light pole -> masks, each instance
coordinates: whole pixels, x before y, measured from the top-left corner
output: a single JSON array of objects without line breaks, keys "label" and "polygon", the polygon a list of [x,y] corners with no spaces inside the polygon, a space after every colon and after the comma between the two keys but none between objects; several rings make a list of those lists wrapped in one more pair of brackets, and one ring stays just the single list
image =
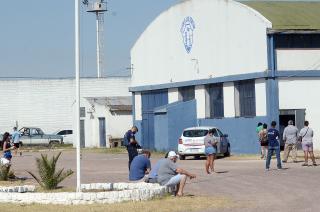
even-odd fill
[{"label": "light pole", "polygon": [[75,0],[75,75],[76,101],[76,105],[75,103],[76,111],[75,109],[76,117],[76,125],[75,129],[76,133],[76,151],[77,173],[76,179],[77,177],[77,185],[76,190],[77,192],[81,192],[80,169],[80,117],[80,14],[79,16],[80,10],[80,0]]}]

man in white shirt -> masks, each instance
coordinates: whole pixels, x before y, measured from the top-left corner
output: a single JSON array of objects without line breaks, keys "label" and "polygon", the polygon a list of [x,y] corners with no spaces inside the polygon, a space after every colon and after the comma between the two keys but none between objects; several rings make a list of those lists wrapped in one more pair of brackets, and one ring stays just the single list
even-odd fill
[{"label": "man in white shirt", "polygon": [[292,150],[292,156],[293,162],[297,163],[297,139],[299,131],[298,131],[297,127],[294,126],[292,120],[289,120],[288,125],[284,130],[283,135],[283,140],[285,143],[284,156],[283,163],[286,163],[288,159],[290,151]]},{"label": "man in white shirt", "polygon": [[314,166],[317,166],[313,152],[313,134],[314,136],[313,130],[309,127],[309,123],[310,122],[306,121],[304,123],[304,128],[302,128],[299,134],[300,139],[301,137],[302,142],[302,146],[304,153],[305,163],[301,166],[308,166],[308,152],[312,161]]}]

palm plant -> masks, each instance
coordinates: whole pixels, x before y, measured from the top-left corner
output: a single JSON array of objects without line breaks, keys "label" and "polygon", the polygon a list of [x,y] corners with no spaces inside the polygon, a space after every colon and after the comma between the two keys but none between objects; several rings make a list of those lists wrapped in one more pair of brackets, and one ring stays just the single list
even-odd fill
[{"label": "palm plant", "polygon": [[9,177],[10,173],[10,166],[0,165],[0,181],[7,181]]},{"label": "palm plant", "polygon": [[59,183],[61,182],[69,176],[75,173],[71,170],[64,171],[64,168],[60,169],[61,170],[56,171],[56,165],[59,158],[61,154],[59,151],[58,155],[54,156],[50,159],[48,159],[47,155],[41,154],[41,158],[36,158],[36,162],[38,170],[38,175],[39,173],[40,178],[36,177],[35,174],[34,174],[29,171],[27,171],[39,184],[43,189],[50,190],[55,189],[57,188]]}]

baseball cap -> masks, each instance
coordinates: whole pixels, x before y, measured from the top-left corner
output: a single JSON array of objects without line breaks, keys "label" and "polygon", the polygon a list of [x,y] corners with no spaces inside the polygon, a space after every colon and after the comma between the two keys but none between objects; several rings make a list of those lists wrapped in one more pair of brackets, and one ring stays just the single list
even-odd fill
[{"label": "baseball cap", "polygon": [[170,151],[168,154],[169,159],[170,158],[174,157],[178,157],[178,156],[174,151]]}]

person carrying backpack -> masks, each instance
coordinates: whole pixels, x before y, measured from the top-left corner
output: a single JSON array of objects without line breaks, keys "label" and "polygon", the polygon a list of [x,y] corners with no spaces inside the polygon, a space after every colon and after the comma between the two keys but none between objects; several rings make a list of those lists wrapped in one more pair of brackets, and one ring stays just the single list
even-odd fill
[{"label": "person carrying backpack", "polygon": [[264,122],[262,130],[259,133],[259,137],[261,148],[261,159],[265,159],[265,161],[267,157],[268,145],[268,137],[267,124],[265,123]]}]

